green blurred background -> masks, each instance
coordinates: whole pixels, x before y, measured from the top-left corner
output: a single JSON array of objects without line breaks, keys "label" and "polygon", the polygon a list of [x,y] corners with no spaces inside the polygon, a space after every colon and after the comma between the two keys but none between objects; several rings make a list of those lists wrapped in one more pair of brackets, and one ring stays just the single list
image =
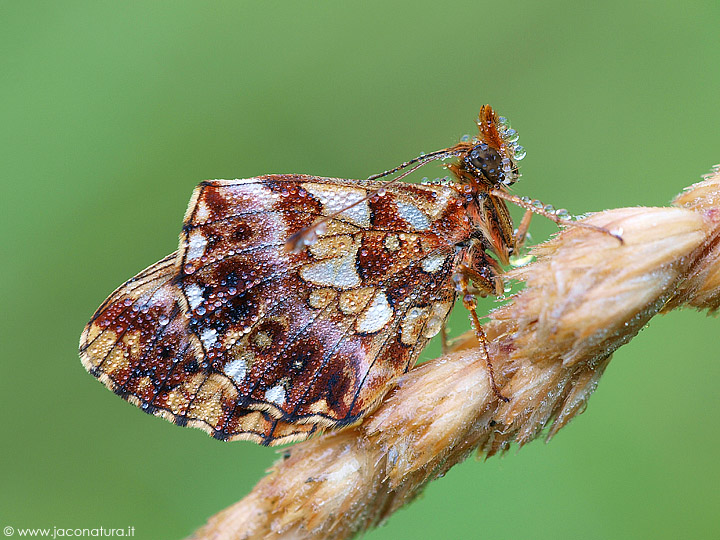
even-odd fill
[{"label": "green blurred background", "polygon": [[[720,2],[703,2],[428,2],[154,2],[3,2],[0,8],[0,169],[2,173],[2,354],[0,392],[3,419],[0,479],[0,527],[136,527],[136,539],[177,539],[188,535],[214,513],[243,497],[277,456],[273,450],[248,443],[221,443],[196,430],[180,428],[128,405],[84,372],[76,353],[79,334],[95,308],[119,284],[174,249],[185,207],[194,186],[201,180],[293,172],[361,179],[424,152],[448,146],[473,129],[479,106],[489,102],[512,120],[528,153],[516,192],[580,212],[630,205],[662,205],[720,161]],[[720,460],[718,320],[688,310],[660,318],[616,355],[587,411],[547,446],[540,442],[488,462],[467,461],[430,486],[422,497],[367,538],[720,538]],[[536,218],[532,229],[536,241],[554,232],[554,225]],[[468,328],[465,315],[457,309],[451,324],[456,333]],[[440,350],[435,343],[422,356],[427,360]],[[444,175],[431,165],[422,175]]]}]

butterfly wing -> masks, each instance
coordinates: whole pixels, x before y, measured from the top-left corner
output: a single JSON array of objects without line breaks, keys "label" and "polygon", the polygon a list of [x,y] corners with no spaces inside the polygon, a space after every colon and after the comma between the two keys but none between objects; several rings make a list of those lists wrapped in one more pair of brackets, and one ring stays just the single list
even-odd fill
[{"label": "butterfly wing", "polygon": [[[355,423],[376,406],[398,376],[412,366],[429,338],[438,332],[454,301],[453,270],[465,252],[455,246],[471,234],[464,215],[461,196],[450,186],[397,185],[368,200],[362,199],[380,184],[291,175],[202,183],[195,191],[185,218],[179,251],[130,280],[106,301],[86,329],[81,346],[85,367],[132,403],[179,423],[199,426],[220,439],[250,439],[269,445],[305,438],[315,431]],[[314,243],[296,253],[284,249],[288,237],[325,216],[333,216]]]}]

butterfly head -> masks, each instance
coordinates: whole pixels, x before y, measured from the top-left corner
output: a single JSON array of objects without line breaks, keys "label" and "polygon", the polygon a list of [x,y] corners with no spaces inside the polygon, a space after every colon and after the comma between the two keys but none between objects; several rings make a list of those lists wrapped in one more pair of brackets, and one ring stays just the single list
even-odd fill
[{"label": "butterfly head", "polygon": [[471,141],[459,143],[454,149],[459,157],[459,161],[449,167],[458,178],[469,183],[481,191],[492,189],[502,189],[515,183],[521,177],[516,163],[526,155],[523,147],[519,145],[517,132],[511,128],[506,118],[497,116],[495,112],[488,104],[481,108],[478,120],[479,136]]}]

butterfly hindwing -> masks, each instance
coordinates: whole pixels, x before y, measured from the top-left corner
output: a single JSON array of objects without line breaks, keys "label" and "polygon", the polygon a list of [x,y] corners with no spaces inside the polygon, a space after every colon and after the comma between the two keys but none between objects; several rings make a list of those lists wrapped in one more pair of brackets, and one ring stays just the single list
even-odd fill
[{"label": "butterfly hindwing", "polygon": [[[270,445],[302,439],[319,430],[351,424],[372,410],[392,385],[395,378],[412,366],[429,338],[438,332],[454,301],[453,272],[465,253],[459,245],[471,231],[463,217],[462,198],[451,186],[395,185],[365,201],[367,193],[383,184],[292,175],[203,183],[196,189],[187,212],[178,251],[127,282],[104,303],[84,332],[80,350],[86,367],[120,395],[144,409],[179,423],[199,426],[221,439],[250,439]],[[287,239],[325,216],[335,216],[317,234],[317,239],[299,252],[286,249]]]}]

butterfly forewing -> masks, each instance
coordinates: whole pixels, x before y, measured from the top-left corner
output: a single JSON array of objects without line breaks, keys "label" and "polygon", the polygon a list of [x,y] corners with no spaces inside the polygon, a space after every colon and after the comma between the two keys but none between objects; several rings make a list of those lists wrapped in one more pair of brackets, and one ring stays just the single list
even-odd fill
[{"label": "butterfly forewing", "polygon": [[[452,185],[393,185],[368,199],[364,198],[383,184],[303,176],[272,176],[244,180],[204,182],[196,189],[187,212],[178,251],[127,282],[102,305],[84,332],[80,348],[87,368],[120,395],[149,411],[180,423],[199,426],[221,439],[245,438],[271,445],[301,439],[319,430],[354,423],[374,408],[399,375],[413,365],[428,339],[438,332],[454,301],[453,271],[465,253],[460,245],[472,232],[463,207],[464,198]],[[317,240],[298,252],[286,249],[286,240],[326,216],[333,216],[317,233]]]}]

